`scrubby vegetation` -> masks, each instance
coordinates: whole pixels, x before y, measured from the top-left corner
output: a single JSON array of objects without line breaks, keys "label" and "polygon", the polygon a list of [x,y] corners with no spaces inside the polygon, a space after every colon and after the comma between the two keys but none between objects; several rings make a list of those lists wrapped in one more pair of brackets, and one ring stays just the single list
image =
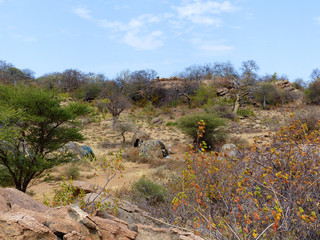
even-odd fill
[{"label": "scrubby vegetation", "polygon": [[[244,61],[238,71],[230,62],[191,66],[169,79],[160,79],[154,70],[123,71],[111,80],[101,74],[86,73],[73,69],[47,74],[36,79],[31,71],[21,70],[1,60],[0,70],[0,186],[14,186],[24,192],[35,179],[44,182],[62,181],[52,200],[46,199],[46,203],[51,206],[66,205],[80,201],[83,209],[90,213],[101,206],[98,197],[91,201],[84,202],[85,193],[79,193],[72,184],[73,180],[99,177],[97,173],[104,174],[106,182],[98,195],[102,196],[107,186],[123,167],[122,155],[112,155],[112,151],[124,148],[124,162],[136,172],[142,165],[156,170],[150,175],[142,177],[117,195],[131,201],[165,223],[193,231],[208,239],[320,239],[319,223],[319,163],[320,116],[317,106],[320,102],[319,68],[312,71],[309,84],[300,79],[290,82],[286,76],[273,75],[258,76],[258,64],[253,61]],[[130,138],[139,131],[150,133],[164,131],[169,142],[165,151],[170,153],[167,158],[140,156],[140,145],[147,137],[132,142]],[[82,162],[60,149],[68,142],[83,142],[85,137],[92,138],[105,151],[93,159]],[[226,142],[238,149],[231,157],[220,149]],[[259,132],[251,143],[241,136]],[[116,213],[116,206],[107,204],[103,210]],[[86,135],[86,127],[94,125],[97,129],[91,132],[93,136]],[[107,191],[105,197],[112,197],[111,193]],[[83,168],[88,168],[87,174],[83,174]],[[278,114],[269,116],[270,111]],[[67,183],[64,178],[70,179],[71,183]],[[293,112],[290,119],[287,112]],[[177,158],[171,158],[176,153]],[[101,173],[104,168],[107,172]]]}]

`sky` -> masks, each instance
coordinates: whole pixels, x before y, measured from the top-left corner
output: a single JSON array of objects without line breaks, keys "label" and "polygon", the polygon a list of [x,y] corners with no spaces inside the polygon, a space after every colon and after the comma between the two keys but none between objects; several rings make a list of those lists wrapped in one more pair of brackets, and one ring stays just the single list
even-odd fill
[{"label": "sky", "polygon": [[238,70],[243,61],[254,60],[260,67],[259,75],[270,74],[287,75],[291,81],[301,77],[307,81],[313,69],[320,68],[320,0],[232,0],[226,1],[212,0],[65,0],[0,0],[0,59],[12,64],[21,69],[28,68],[34,71],[38,77],[46,73],[59,72],[72,68],[85,72],[103,73],[111,79],[124,70],[155,69],[160,77],[170,77],[182,71],[190,65],[230,61]]}]

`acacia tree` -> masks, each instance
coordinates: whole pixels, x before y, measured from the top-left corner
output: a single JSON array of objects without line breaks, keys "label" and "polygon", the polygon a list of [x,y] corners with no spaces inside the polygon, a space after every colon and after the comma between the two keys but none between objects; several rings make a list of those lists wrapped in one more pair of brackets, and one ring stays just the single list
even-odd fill
[{"label": "acacia tree", "polygon": [[74,124],[77,117],[88,113],[89,109],[86,105],[80,104],[70,104],[66,106],[61,106],[61,100],[54,93],[41,90],[34,87],[23,87],[15,88],[0,85],[0,105],[3,110],[0,115],[0,120],[2,128],[0,130],[0,164],[7,168],[13,179],[17,189],[25,192],[31,180],[40,176],[46,170],[61,163],[70,161],[71,158],[62,153],[56,151],[70,141],[78,141],[83,139],[80,129]]}]

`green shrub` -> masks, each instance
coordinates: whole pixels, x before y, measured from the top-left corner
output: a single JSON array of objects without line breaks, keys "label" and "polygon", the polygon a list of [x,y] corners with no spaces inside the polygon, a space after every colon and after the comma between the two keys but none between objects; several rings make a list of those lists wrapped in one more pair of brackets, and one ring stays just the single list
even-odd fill
[{"label": "green shrub", "polygon": [[320,104],[320,80],[316,80],[311,83],[310,83],[308,88],[305,92],[305,97],[307,102],[309,103],[316,104]]},{"label": "green shrub", "polygon": [[176,126],[177,124],[177,122],[167,122],[166,126]]},{"label": "green shrub", "polygon": [[260,83],[258,89],[257,87],[253,93],[254,99],[262,105],[267,104],[275,105],[280,102],[280,99],[278,90],[272,83],[268,82],[262,82],[264,83]]},{"label": "green shrub", "polygon": [[136,197],[140,198],[144,198],[149,204],[156,204],[160,203],[165,202],[166,196],[166,189],[161,185],[152,181],[144,176],[142,176],[138,181],[133,184],[132,189],[135,196]]},{"label": "green shrub", "polygon": [[91,84],[87,84],[80,88],[76,90],[76,91],[74,94],[77,99],[82,100],[88,101],[96,99],[99,95],[101,91],[102,86],[100,85],[102,84],[92,83]]},{"label": "green shrub", "polygon": [[246,108],[239,108],[237,113],[239,116],[246,117],[255,116],[254,111],[250,109]]},{"label": "green shrub", "polygon": [[[189,115],[180,118],[178,123],[178,127],[185,133],[194,139],[194,142],[196,145],[204,140],[206,142],[209,148],[213,148],[225,141],[226,135],[225,131],[224,126],[226,126],[225,119],[223,119],[214,114],[202,113],[197,113]],[[205,131],[202,137],[198,140],[198,124],[202,119],[205,123]]]},{"label": "green shrub", "polygon": [[9,172],[8,169],[2,166],[0,166],[0,185],[1,187],[5,187],[14,186],[14,182],[12,177]]},{"label": "green shrub", "polygon": [[196,92],[195,96],[193,98],[194,101],[197,106],[201,106],[207,103],[213,99],[217,97],[216,90],[214,86],[212,86],[200,85],[197,91]]}]

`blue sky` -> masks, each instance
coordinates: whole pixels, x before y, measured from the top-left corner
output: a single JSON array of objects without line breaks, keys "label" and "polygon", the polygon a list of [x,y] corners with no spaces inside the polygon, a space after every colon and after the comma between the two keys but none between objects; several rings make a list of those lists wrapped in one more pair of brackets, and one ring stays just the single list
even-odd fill
[{"label": "blue sky", "polygon": [[211,0],[93,0],[0,0],[0,60],[4,60],[22,69],[29,68],[39,76],[46,73],[73,68],[86,72],[102,73],[111,78],[123,70],[155,69],[161,77],[169,77],[193,64],[200,64],[229,61],[239,68],[242,61],[255,60],[260,67],[260,74],[277,72],[279,75],[286,74],[291,81],[299,77],[307,80],[313,69],[320,68],[320,0],[231,0],[227,1]]}]

